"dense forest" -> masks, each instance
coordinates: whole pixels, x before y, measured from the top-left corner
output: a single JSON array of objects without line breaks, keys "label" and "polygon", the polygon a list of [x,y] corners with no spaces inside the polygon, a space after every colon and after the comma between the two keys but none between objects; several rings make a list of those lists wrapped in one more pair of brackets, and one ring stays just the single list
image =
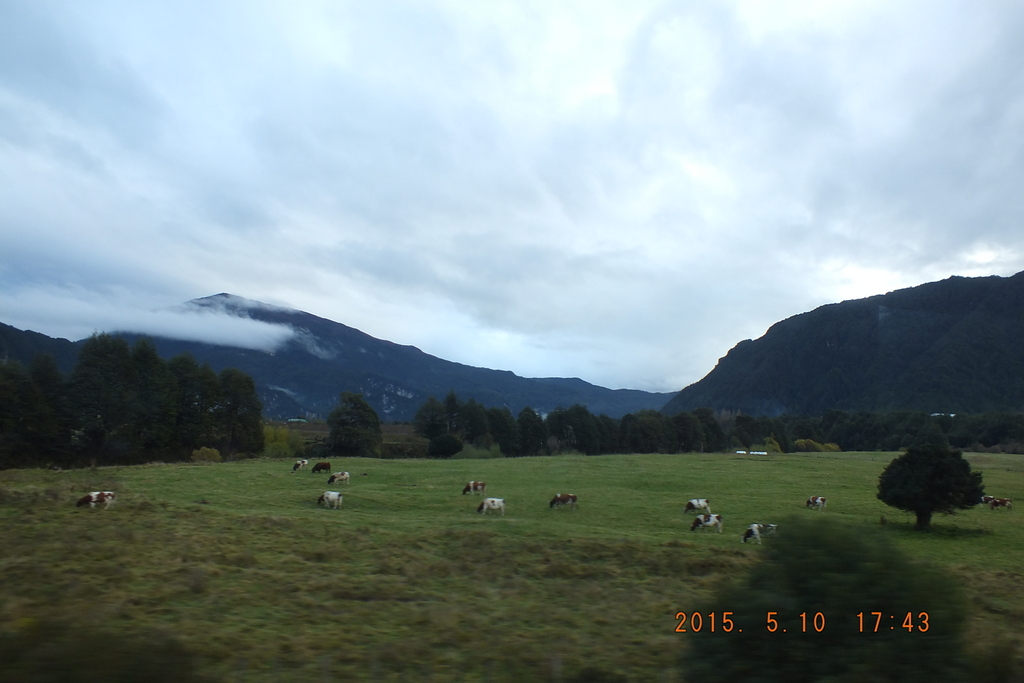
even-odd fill
[{"label": "dense forest", "polygon": [[71,374],[64,377],[52,355],[39,354],[28,367],[13,361],[0,361],[0,468],[39,466],[67,467],[84,464],[104,465],[187,460],[199,449],[213,449],[227,456],[262,452],[264,445],[262,409],[252,378],[236,369],[223,369],[219,374],[185,354],[163,361],[150,340],[141,339],[131,346],[123,339],[100,333],[89,338],[82,345]]},{"label": "dense forest", "polygon": [[547,455],[575,451],[590,455],[609,453],[642,453],[713,452],[743,450],[771,452],[844,451],[894,451],[937,440],[963,450],[1024,453],[1024,413],[991,413],[971,415],[930,414],[908,411],[895,411],[887,413],[830,411],[819,417],[794,416],[754,417],[740,413],[703,408],[670,416],[648,409],[617,419],[592,413],[583,405],[555,409],[543,417],[527,406],[516,417],[506,408],[485,408],[473,399],[463,402],[451,391],[443,402],[431,397],[419,408],[413,422],[416,432],[430,441],[430,453],[444,457],[458,451],[451,439],[480,448],[498,447],[505,456]]}]

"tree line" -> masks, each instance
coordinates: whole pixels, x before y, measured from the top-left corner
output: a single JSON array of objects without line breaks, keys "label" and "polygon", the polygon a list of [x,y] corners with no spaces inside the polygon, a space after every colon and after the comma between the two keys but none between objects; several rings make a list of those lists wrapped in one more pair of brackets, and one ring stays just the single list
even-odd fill
[{"label": "tree line", "polygon": [[442,402],[431,396],[418,410],[412,422],[416,433],[430,440],[428,454],[433,457],[449,457],[467,444],[487,449],[496,444],[505,456],[547,455],[573,451],[591,455],[613,453],[719,452],[729,450],[754,450],[772,452],[830,451],[896,451],[937,439],[956,448],[974,450],[998,450],[1024,453],[1024,413],[992,413],[972,415],[936,415],[907,411],[881,413],[832,411],[816,417],[789,415],[774,418],[749,416],[741,413],[702,408],[669,416],[655,410],[644,410],[615,419],[603,414],[594,416],[584,405],[559,408],[543,416],[528,406],[515,415],[507,408],[485,407],[473,399],[463,401],[451,390]]},{"label": "tree line", "polygon": [[262,409],[252,377],[232,367],[217,373],[186,353],[163,361],[150,339],[139,339],[132,347],[122,338],[97,333],[84,342],[73,371],[65,378],[50,355],[38,355],[29,367],[10,361],[0,361],[0,468],[46,465],[66,467],[84,464],[105,465],[188,460],[197,449],[215,449],[228,456],[263,451],[264,443]]}]

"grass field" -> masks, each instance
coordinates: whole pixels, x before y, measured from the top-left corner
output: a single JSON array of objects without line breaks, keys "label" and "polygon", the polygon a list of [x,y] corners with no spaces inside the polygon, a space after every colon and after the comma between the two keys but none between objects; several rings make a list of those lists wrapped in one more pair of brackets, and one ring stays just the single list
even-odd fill
[{"label": "grass field", "polygon": [[[762,549],[738,542],[750,521],[785,523],[790,515],[823,515],[856,526],[880,527],[911,555],[937,563],[962,578],[971,602],[969,645],[980,652],[993,637],[1012,644],[1024,625],[1024,528],[1013,511],[979,508],[933,519],[933,533],[913,532],[913,516],[886,507],[875,498],[878,475],[894,455],[888,452],[759,456],[724,454],[584,456],[450,461],[334,459],[332,469],[352,472],[351,484],[326,486],[327,475],[291,471],[291,462],[267,459],[208,465],[163,465],[71,471],[17,470],[0,472],[0,632],[70,615],[114,632],[156,628],[172,633],[199,656],[207,673],[236,681],[477,681],[572,680],[584,666],[622,674],[632,681],[678,681],[677,660],[686,636],[674,633],[674,614],[706,599],[720,581],[736,577],[757,560]],[[1024,455],[967,455],[992,495],[1024,501]],[[694,496],[707,498],[724,519],[725,533],[691,531],[681,505]],[[470,479],[488,481],[488,495],[507,499],[506,516],[475,514],[479,497],[460,493]],[[120,499],[110,510],[73,507],[85,491],[115,489]],[[579,510],[548,509],[549,499],[557,492],[579,494]],[[330,511],[315,504],[327,487],[344,493],[343,509]],[[818,512],[803,508],[808,495],[828,496],[828,509]]]}]

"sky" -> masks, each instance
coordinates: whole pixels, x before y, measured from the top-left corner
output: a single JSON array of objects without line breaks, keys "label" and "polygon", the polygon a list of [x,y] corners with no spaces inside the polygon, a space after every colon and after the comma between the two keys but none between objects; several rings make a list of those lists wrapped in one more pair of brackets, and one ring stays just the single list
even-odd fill
[{"label": "sky", "polygon": [[821,306],[951,277],[1011,275],[1024,269],[1024,6],[1020,2],[711,0],[680,2],[437,1],[433,2],[0,0],[0,322],[72,340],[116,329],[273,349],[292,332],[180,304],[220,292],[306,311],[443,358],[529,376],[578,377],[605,387],[674,392],[702,378],[738,341],[760,337],[775,322]]}]

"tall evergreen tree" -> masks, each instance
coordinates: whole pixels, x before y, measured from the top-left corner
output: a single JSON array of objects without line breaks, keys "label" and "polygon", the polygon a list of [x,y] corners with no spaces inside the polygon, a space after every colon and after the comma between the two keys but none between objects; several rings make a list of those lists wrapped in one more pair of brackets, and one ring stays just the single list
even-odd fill
[{"label": "tall evergreen tree", "polygon": [[517,418],[522,455],[538,455],[546,452],[546,442],[549,435],[543,419],[530,407],[528,406],[521,410]]},{"label": "tall evergreen tree", "polygon": [[509,409],[502,406],[502,408],[491,408],[487,410],[488,420],[493,438],[497,442],[502,453],[507,456],[515,456],[520,454],[521,448],[517,422]]},{"label": "tall evergreen tree", "polygon": [[225,368],[219,375],[221,401],[216,411],[218,426],[221,438],[221,452],[230,454],[238,452],[257,453],[263,451],[265,438],[262,421],[262,404],[258,397],[253,379],[245,373],[235,368]]},{"label": "tall evergreen tree", "polygon": [[130,396],[134,382],[130,350],[126,341],[108,334],[92,335],[84,342],[70,380],[69,405],[77,431],[77,444],[93,464],[107,464],[118,460],[130,450],[131,442],[129,433],[132,415]]},{"label": "tall evergreen tree", "polygon": [[413,419],[413,428],[417,434],[429,440],[441,435],[447,433],[447,416],[444,405],[431,395],[418,409]]},{"label": "tall evergreen tree", "polygon": [[371,406],[363,399],[362,395],[349,392],[345,392],[340,395],[339,406],[332,411],[326,420],[330,430],[328,440],[328,447],[331,452],[344,456],[371,457],[379,457],[381,452],[382,437],[379,418]]},{"label": "tall evergreen tree", "polygon": [[178,448],[185,454],[189,454],[194,450],[203,446],[219,446],[216,434],[216,411],[221,401],[221,389],[217,374],[206,364],[201,365],[189,354],[181,354],[168,361],[168,368],[175,381],[174,407],[175,423],[174,430]]}]

